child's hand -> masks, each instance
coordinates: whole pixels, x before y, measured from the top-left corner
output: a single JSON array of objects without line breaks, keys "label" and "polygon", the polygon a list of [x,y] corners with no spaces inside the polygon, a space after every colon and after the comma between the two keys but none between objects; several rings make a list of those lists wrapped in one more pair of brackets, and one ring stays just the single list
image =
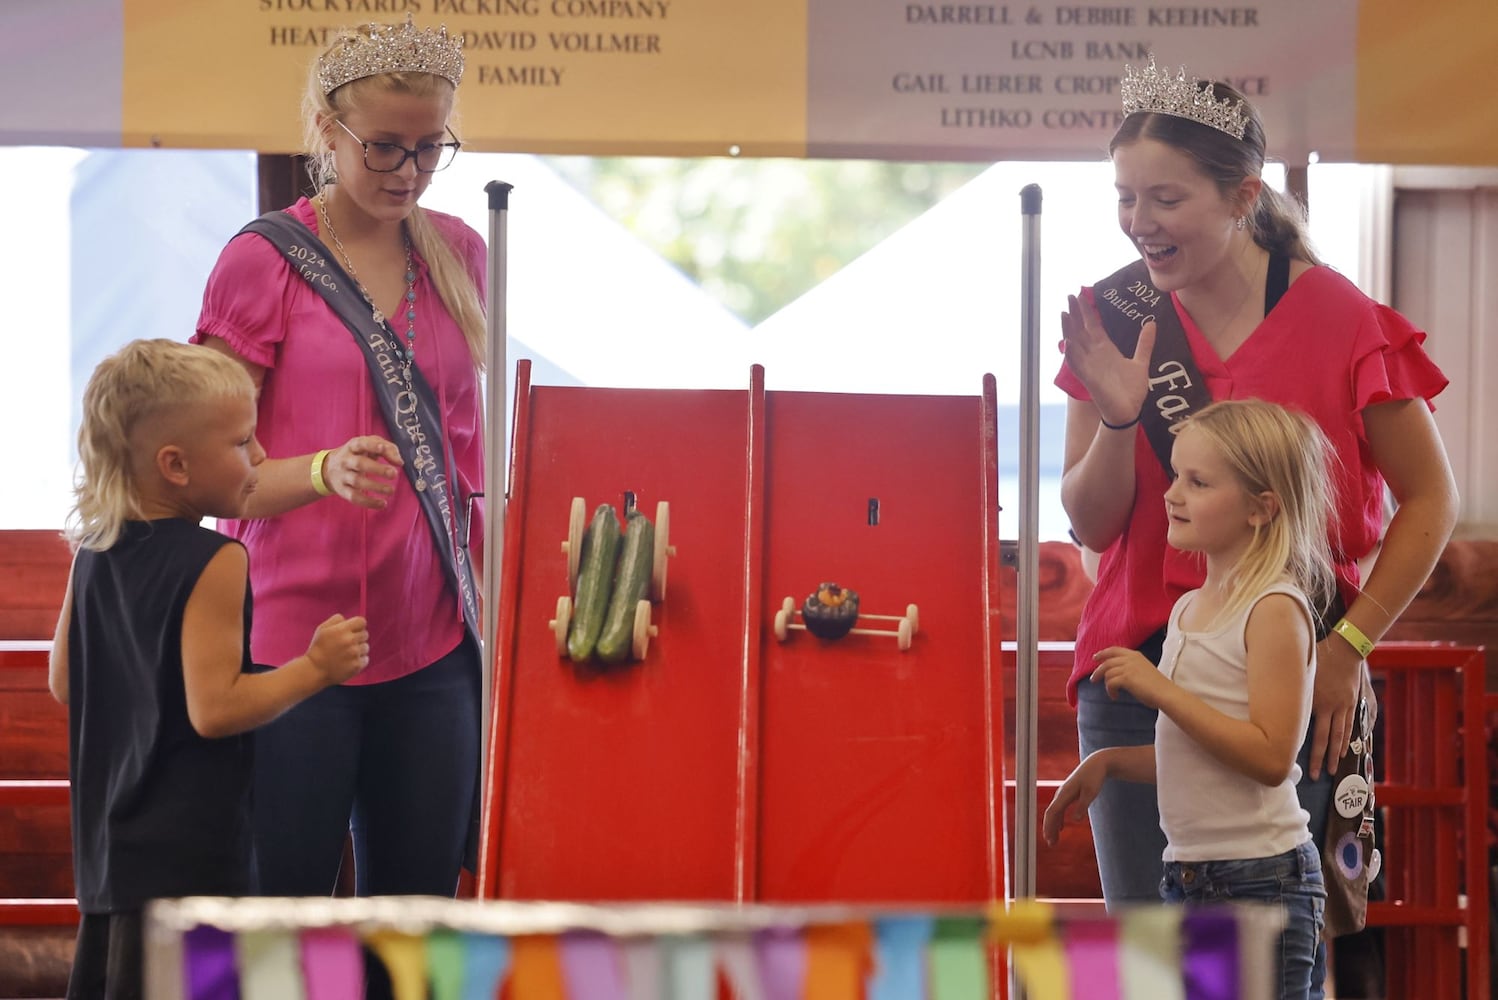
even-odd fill
[{"label": "child's hand", "polygon": [[330,685],[340,683],[355,675],[367,666],[369,661],[369,636],[365,618],[356,616],[347,619],[336,613],[318,626],[306,655]]},{"label": "child's hand", "polygon": [[1054,846],[1058,843],[1060,831],[1068,818],[1077,823],[1085,817],[1087,808],[1100,792],[1106,776],[1106,768],[1097,754],[1093,754],[1079,764],[1058,789],[1043,817],[1042,833],[1047,846]]},{"label": "child's hand", "polygon": [[1105,683],[1110,698],[1116,699],[1120,691],[1128,691],[1143,704],[1158,709],[1161,697],[1171,684],[1148,659],[1136,650],[1114,645],[1093,655],[1098,665],[1091,674],[1091,680]]}]

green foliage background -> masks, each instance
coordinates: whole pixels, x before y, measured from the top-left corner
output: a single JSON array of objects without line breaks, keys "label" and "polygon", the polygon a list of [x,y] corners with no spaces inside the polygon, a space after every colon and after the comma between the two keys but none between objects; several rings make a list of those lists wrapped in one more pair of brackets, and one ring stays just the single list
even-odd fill
[{"label": "green foliage background", "polygon": [[682,270],[722,304],[751,324],[758,324],[978,175],[986,165],[836,160],[621,158],[547,157],[548,164],[636,236]]}]

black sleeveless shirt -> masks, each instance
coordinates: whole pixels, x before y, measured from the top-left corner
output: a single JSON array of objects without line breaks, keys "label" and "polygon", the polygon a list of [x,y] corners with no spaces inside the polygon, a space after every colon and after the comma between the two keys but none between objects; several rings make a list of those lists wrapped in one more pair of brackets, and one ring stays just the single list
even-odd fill
[{"label": "black sleeveless shirt", "polygon": [[[106,552],[80,550],[73,571],[73,607],[68,629],[70,764],[75,891],[82,913],[139,910],[148,899],[196,895],[242,895],[249,889],[251,736],[205,739],[192,728],[187,712],[181,651],[184,607],[209,560],[232,539],[187,520],[170,519],[127,523],[121,539]],[[246,590],[242,668],[248,667],[251,602]]]}]

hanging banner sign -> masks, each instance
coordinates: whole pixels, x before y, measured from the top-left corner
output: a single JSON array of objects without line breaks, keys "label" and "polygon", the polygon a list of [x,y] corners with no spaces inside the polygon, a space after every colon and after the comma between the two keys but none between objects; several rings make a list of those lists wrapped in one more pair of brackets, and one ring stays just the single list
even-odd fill
[{"label": "hanging banner sign", "polygon": [[1184,62],[1190,75],[1232,83],[1262,110],[1278,155],[1301,162],[1310,151],[1324,149],[1343,159],[1354,151],[1357,0],[1324,0],[1233,6],[918,3],[907,0],[814,0],[812,5],[808,136],[812,155],[877,156],[893,134],[920,159],[966,158],[970,151],[1004,149],[1006,158],[1101,158],[1122,117],[1118,89],[1125,63],[1142,68],[1153,53],[1162,66],[1174,69]]},{"label": "hanging banner sign", "polygon": [[1272,155],[1297,164],[1315,153],[1323,160],[1467,165],[1498,164],[1498,102],[1457,99],[1485,74],[1498,42],[1498,5],[1488,0],[1429,0],[1417,10],[1399,0],[1263,0],[1241,3],[963,3],[866,0],[70,0],[67,4],[0,3],[0,85],[21,98],[0,106],[0,142],[300,151],[300,95],[309,64],[340,28],[366,21],[441,23],[464,41],[468,66],[460,95],[458,129],[469,149],[605,155],[749,155],[961,160],[1101,158],[1119,120],[1118,81],[1124,66],[1148,60],[1237,85],[1263,113]]}]

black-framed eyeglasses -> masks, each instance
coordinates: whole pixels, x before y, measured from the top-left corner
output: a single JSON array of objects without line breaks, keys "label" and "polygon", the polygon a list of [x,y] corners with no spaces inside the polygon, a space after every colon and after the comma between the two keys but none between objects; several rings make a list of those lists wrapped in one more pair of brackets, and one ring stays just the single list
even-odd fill
[{"label": "black-framed eyeglasses", "polygon": [[424,144],[412,149],[396,143],[377,141],[363,141],[341,121],[336,121],[338,125],[362,146],[365,167],[374,172],[386,173],[398,171],[408,160],[414,160],[418,173],[432,173],[443,170],[451,164],[462,143],[449,127],[445,129],[453,141]]}]

